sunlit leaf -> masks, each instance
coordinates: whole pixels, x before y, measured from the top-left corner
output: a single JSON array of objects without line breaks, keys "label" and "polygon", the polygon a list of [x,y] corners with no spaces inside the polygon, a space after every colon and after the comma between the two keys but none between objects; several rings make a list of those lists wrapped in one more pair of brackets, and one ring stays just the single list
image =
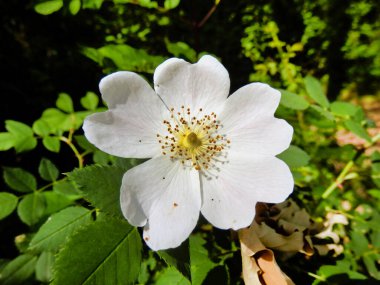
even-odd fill
[{"label": "sunlit leaf", "polygon": [[0,135],[0,151],[5,151],[11,148],[15,145],[15,141],[13,135],[7,132],[1,132]]},{"label": "sunlit leaf", "polygon": [[332,114],[333,113],[337,115],[344,116],[354,116],[357,111],[359,107],[347,102],[341,102],[335,101],[337,102],[333,102],[330,106]]},{"label": "sunlit leaf", "polygon": [[45,137],[44,137],[42,141],[45,148],[49,150],[50,151],[58,153],[60,150],[61,143],[59,138],[58,137],[54,137],[49,136]]},{"label": "sunlit leaf", "polygon": [[371,137],[370,137],[365,129],[358,123],[352,120],[347,120],[349,121],[345,121],[344,124],[348,130],[349,130],[358,136],[364,139],[369,142],[371,141]]},{"label": "sunlit leaf", "polygon": [[305,151],[298,147],[293,145],[292,144],[289,148],[277,156],[279,158],[289,165],[289,167],[295,168],[304,166],[308,165],[310,158],[310,157]]},{"label": "sunlit leaf", "polygon": [[[72,236],[57,256],[56,262],[54,268],[54,277],[53,284],[81,284],[86,285],[93,284],[122,285],[134,284],[140,270],[142,245],[140,236],[137,230],[125,221],[113,218],[109,218],[104,220],[95,222],[83,227]],[[70,274],[66,274],[69,270]]]},{"label": "sunlit leaf", "polygon": [[48,15],[53,13],[61,9],[63,5],[63,1],[61,0],[49,0],[51,1],[47,1],[40,3],[36,4],[34,7],[35,11],[40,14],[44,15]]},{"label": "sunlit leaf", "polygon": [[5,123],[5,127],[12,136],[13,145],[17,153],[18,152],[22,152],[30,150],[35,148],[37,144],[37,140],[34,136],[32,128],[27,125],[23,123],[11,120],[6,120]]},{"label": "sunlit leaf", "polygon": [[325,108],[328,108],[330,104],[327,98],[324,93],[322,86],[319,81],[315,78],[311,76],[306,76],[304,79],[304,83],[308,94],[313,100],[321,106]]},{"label": "sunlit leaf", "polygon": [[79,0],[71,0],[69,4],[69,10],[72,15],[76,15],[79,11],[81,6],[81,1]]},{"label": "sunlit leaf", "polygon": [[99,101],[99,98],[95,93],[91,92],[87,92],[85,96],[81,98],[80,102],[83,107],[88,110],[95,110],[98,105]]},{"label": "sunlit leaf", "polygon": [[68,94],[64,93],[60,93],[56,102],[56,106],[63,111],[70,113],[74,112],[73,103],[71,98]]},{"label": "sunlit leaf", "polygon": [[281,93],[281,99],[280,104],[290,109],[297,110],[303,110],[307,109],[310,105],[307,101],[306,99],[305,99],[301,96],[285,90],[280,89]]}]

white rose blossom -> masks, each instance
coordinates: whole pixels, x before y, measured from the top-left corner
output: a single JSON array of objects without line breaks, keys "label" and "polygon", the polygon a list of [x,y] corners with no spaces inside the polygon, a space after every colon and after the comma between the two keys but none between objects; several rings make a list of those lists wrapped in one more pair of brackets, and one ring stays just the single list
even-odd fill
[{"label": "white rose blossom", "polygon": [[263,83],[251,83],[239,89],[229,97],[230,78],[224,66],[211,56],[203,56],[197,63],[191,64],[181,59],[173,58],[167,60],[157,67],[154,74],[154,89],[140,76],[132,72],[123,71],[114,73],[103,78],[100,83],[102,98],[108,105],[108,111],[91,115],[85,119],[83,129],[88,140],[104,152],[121,157],[151,159],[127,171],[122,180],[120,201],[123,214],[130,224],[144,228],[143,233],[144,239],[150,248],[157,250],[177,247],[190,235],[197,223],[200,212],[214,226],[221,229],[239,229],[250,225],[255,215],[255,202],[280,203],[293,191],[294,182],[288,166],[275,156],[288,148],[294,131],[286,121],[273,117],[280,100],[280,92]]}]

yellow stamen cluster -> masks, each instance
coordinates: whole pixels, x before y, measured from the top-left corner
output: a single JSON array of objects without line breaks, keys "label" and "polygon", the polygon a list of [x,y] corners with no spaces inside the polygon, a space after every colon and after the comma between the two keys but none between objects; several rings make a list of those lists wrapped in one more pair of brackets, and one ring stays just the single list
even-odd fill
[{"label": "yellow stamen cluster", "polygon": [[164,120],[163,123],[167,130],[167,134],[163,135],[157,134],[158,141],[161,145],[162,155],[169,155],[172,160],[179,159],[183,164],[190,165],[197,170],[206,170],[213,166],[218,157],[222,155],[227,146],[230,142],[225,136],[218,133],[221,125],[217,119],[217,115],[213,112],[210,114],[202,114],[203,111],[201,107],[195,116],[192,116],[190,108],[186,108],[182,106],[180,111],[176,112],[174,108],[170,108],[170,120]]}]

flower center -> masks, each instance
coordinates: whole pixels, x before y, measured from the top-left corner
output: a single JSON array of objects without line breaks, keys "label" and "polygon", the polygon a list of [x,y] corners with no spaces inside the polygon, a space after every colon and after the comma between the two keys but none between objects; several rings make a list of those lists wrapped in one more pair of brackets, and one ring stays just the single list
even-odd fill
[{"label": "flower center", "polygon": [[169,120],[164,120],[163,123],[167,130],[167,135],[157,134],[158,142],[160,143],[163,155],[170,155],[171,160],[180,160],[185,165],[193,167],[197,170],[202,170],[214,168],[216,162],[221,161],[220,156],[225,156],[230,141],[226,139],[226,136],[219,133],[221,125],[217,119],[217,115],[213,112],[210,114],[202,114],[203,110],[201,107],[196,114],[191,114],[191,110],[182,106],[180,112],[175,112],[174,108],[170,108],[171,114]]}]

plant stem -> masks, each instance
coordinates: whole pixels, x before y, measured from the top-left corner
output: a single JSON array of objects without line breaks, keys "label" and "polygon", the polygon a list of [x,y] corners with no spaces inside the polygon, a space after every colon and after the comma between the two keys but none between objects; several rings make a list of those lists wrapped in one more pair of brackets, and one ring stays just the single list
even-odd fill
[{"label": "plant stem", "polygon": [[325,191],[322,195],[322,198],[325,199],[343,182],[347,174],[351,169],[354,165],[354,161],[352,160],[348,162],[341,172],[337,178]]},{"label": "plant stem", "polygon": [[75,146],[70,139],[67,138],[62,136],[59,139],[67,144],[71,149],[74,153],[78,161],[79,167],[79,168],[83,168],[83,157],[79,152],[77,148]]}]

